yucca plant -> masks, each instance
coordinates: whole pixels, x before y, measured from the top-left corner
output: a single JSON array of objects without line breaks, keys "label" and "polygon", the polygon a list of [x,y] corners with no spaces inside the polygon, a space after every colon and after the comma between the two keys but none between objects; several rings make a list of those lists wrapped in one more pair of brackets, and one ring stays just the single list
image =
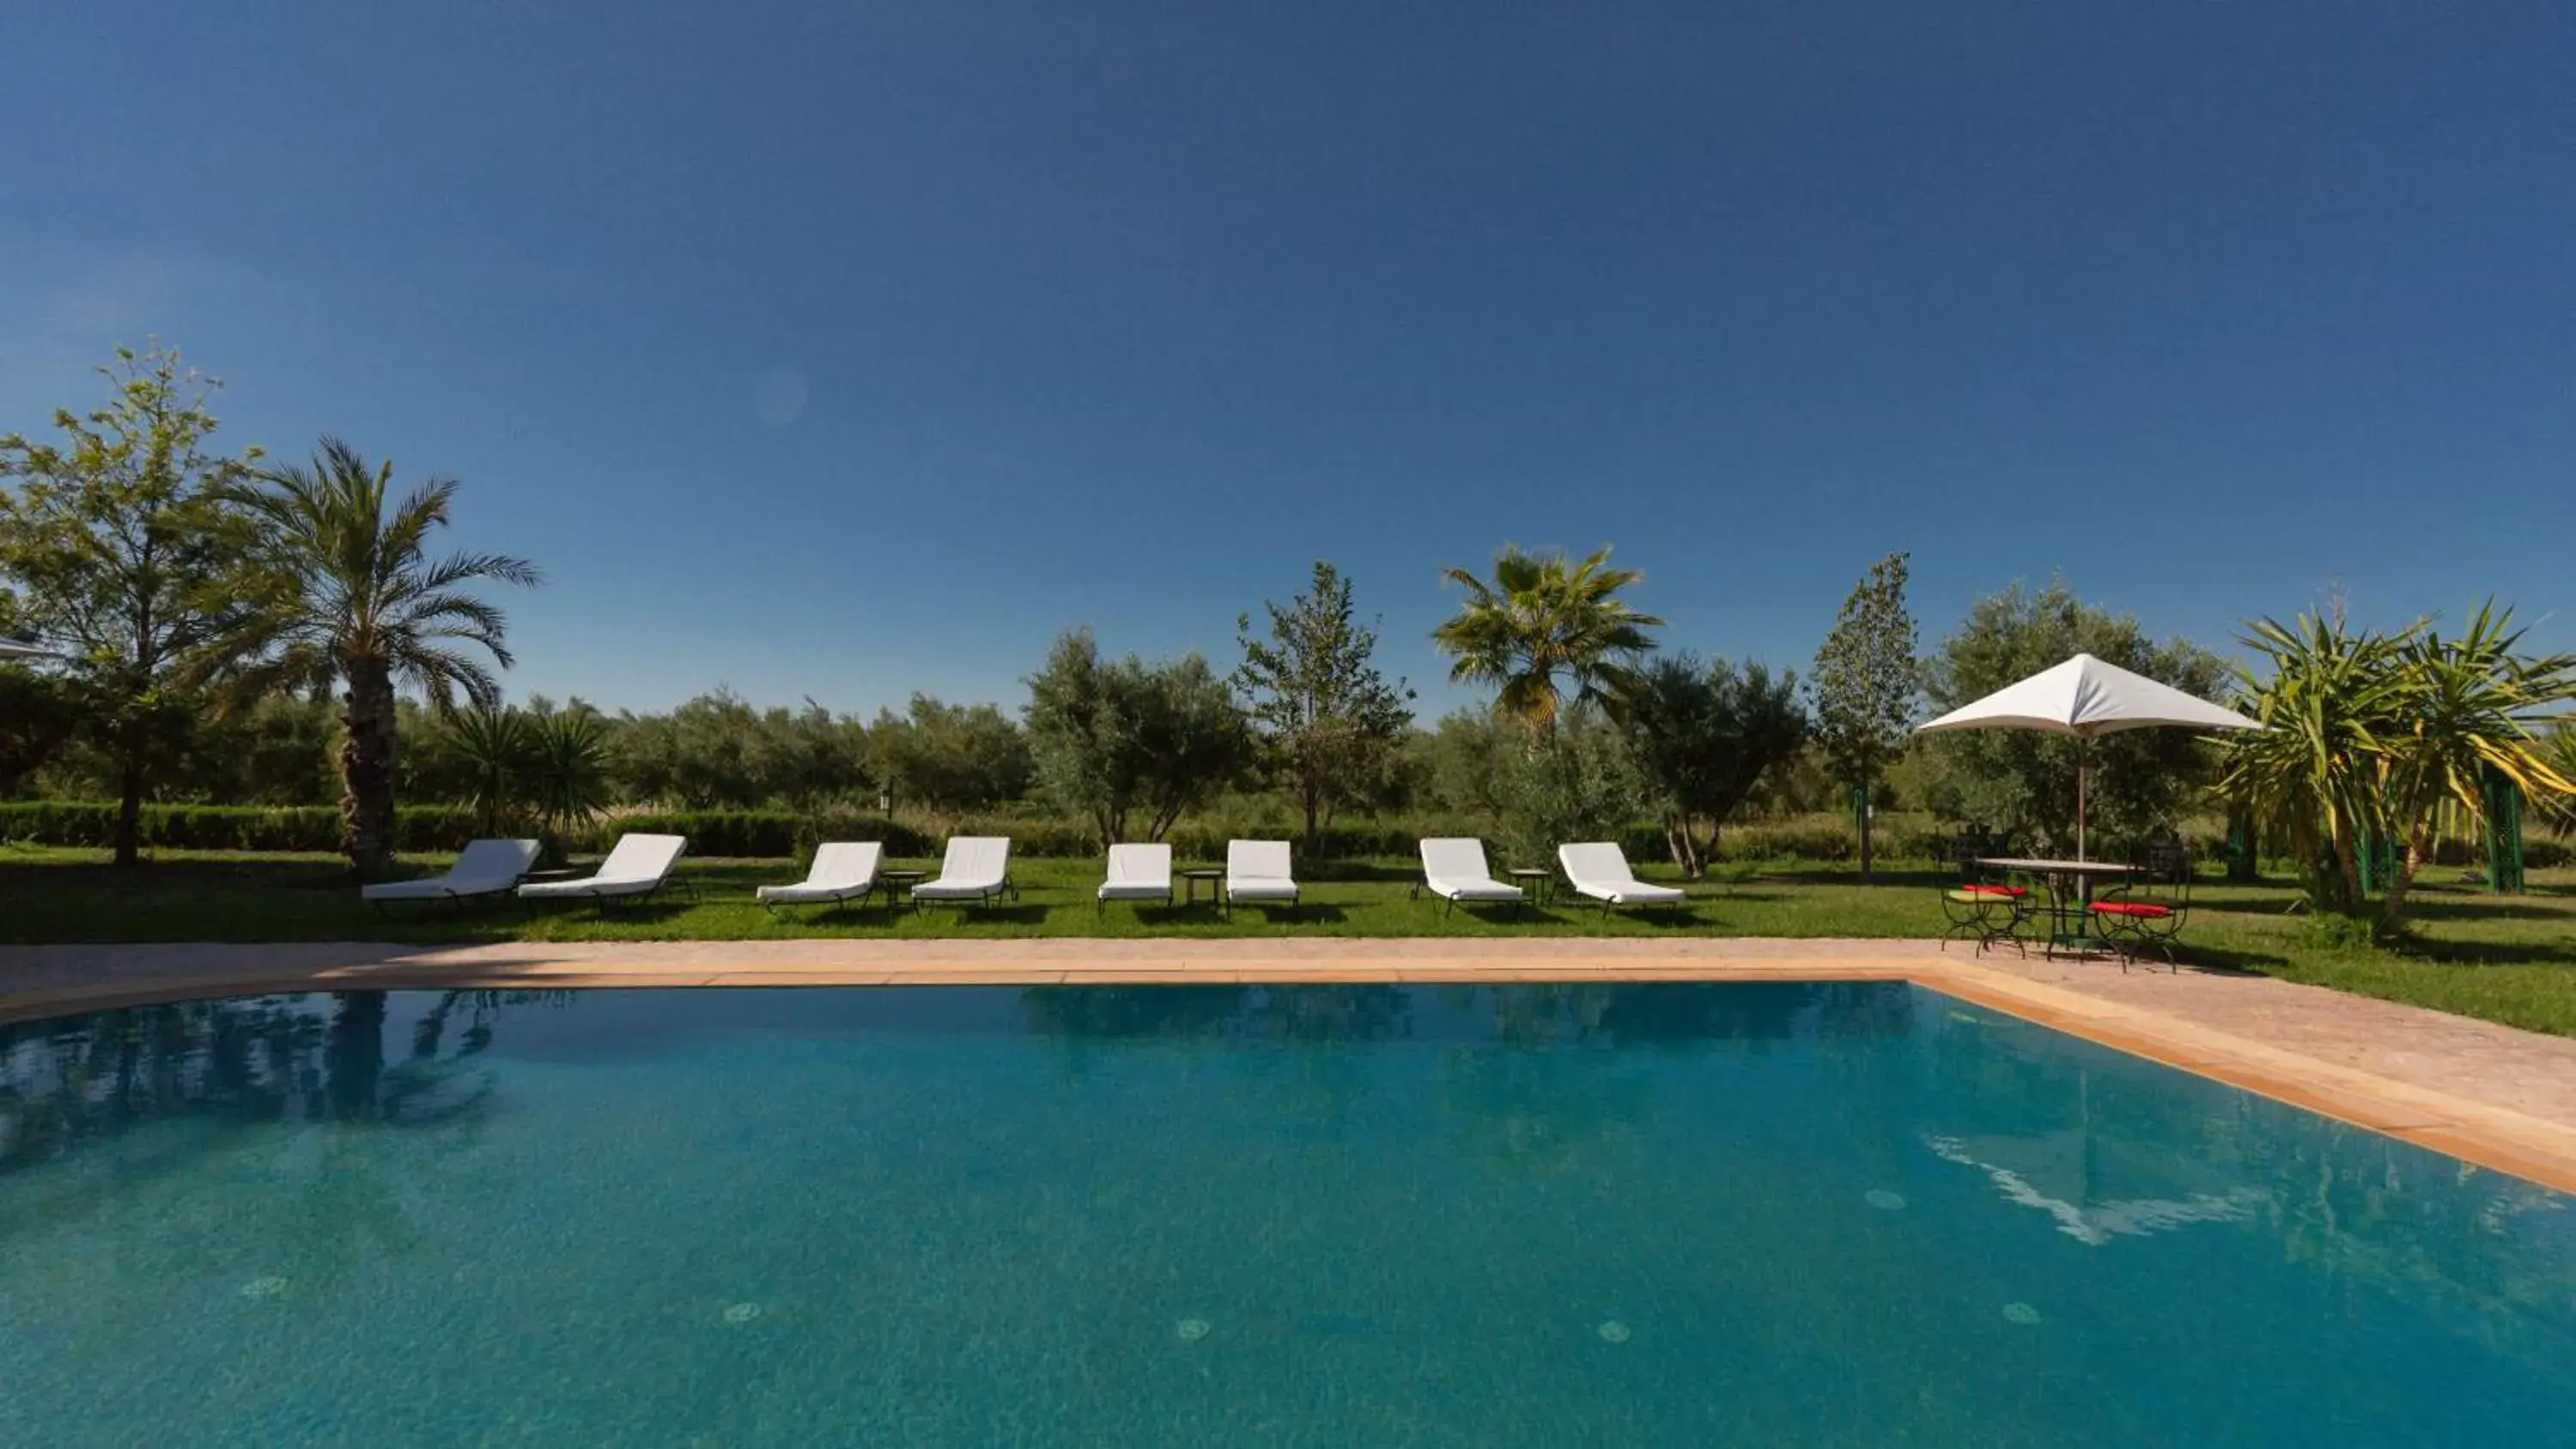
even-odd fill
[{"label": "yucca plant", "polygon": [[2510,611],[2481,605],[2463,634],[2450,638],[2423,622],[2394,634],[2350,631],[2340,619],[2303,616],[2292,625],[2261,620],[2241,639],[2272,665],[2269,679],[2244,674],[2254,714],[2266,728],[2232,740],[2222,790],[2230,800],[2285,828],[2310,876],[2313,905],[2355,920],[2371,915],[2362,861],[2382,841],[2398,847],[2397,867],[2381,898],[2375,930],[2397,927],[2416,873],[2431,859],[2443,829],[2472,833],[2484,820],[2483,775],[2493,770],[2547,807],[2576,793],[2576,780],[2534,730],[2543,712],[2576,696],[2576,655],[2523,655]]},{"label": "yucca plant", "polygon": [[2397,720],[2382,732],[2384,796],[2394,838],[2404,846],[2399,868],[2384,897],[2384,918],[2396,923],[2417,870],[2432,858],[2444,805],[2455,806],[2464,821],[2483,822],[2483,776],[2490,770],[2517,785],[2528,798],[2555,802],[2576,793],[2576,784],[2545,753],[2534,727],[2542,712],[2576,695],[2576,655],[2526,656],[2517,651],[2524,632],[2511,626],[2512,609],[2497,609],[2491,601],[2480,606],[2463,634],[2453,639],[2430,629],[2415,632],[2397,646]]},{"label": "yucca plant", "polygon": [[[2540,739],[2539,748],[2543,757],[2562,778],[2576,782],[2576,721],[2563,718]],[[2566,793],[2535,801],[2536,806],[2562,831],[2576,832],[2576,793]]]},{"label": "yucca plant", "polygon": [[463,588],[485,580],[532,587],[542,578],[533,564],[508,555],[463,553],[432,560],[425,550],[431,532],[446,525],[457,481],[436,477],[397,499],[392,490],[392,463],[373,468],[346,442],[325,437],[309,467],[291,465],[260,473],[256,482],[227,491],[260,525],[265,598],[236,644],[264,662],[243,674],[246,687],[292,679],[345,683],[342,808],[347,851],[362,877],[377,878],[390,868],[395,841],[396,685],[416,686],[443,711],[460,693],[478,706],[497,702],[499,687],[482,662],[458,646],[472,646],[506,669],[510,662],[502,611]]},{"label": "yucca plant", "polygon": [[2360,855],[2389,823],[2380,771],[2383,731],[2392,725],[2398,709],[2398,641],[2376,633],[2352,633],[2340,618],[2302,615],[2291,625],[2263,618],[2239,639],[2271,665],[2268,678],[2238,669],[2252,713],[2264,729],[2239,733],[2229,744],[2221,790],[2229,800],[2284,828],[2308,879],[2312,905],[2338,915],[2357,916],[2366,910]]},{"label": "yucca plant", "polygon": [[452,748],[471,770],[471,786],[463,803],[474,813],[478,835],[499,835],[525,811],[524,790],[537,771],[537,733],[524,710],[491,704],[479,704],[451,712],[443,723]]},{"label": "yucca plant", "polygon": [[531,723],[531,759],[524,796],[550,852],[559,851],[563,837],[594,822],[604,812],[609,801],[605,732],[596,716],[577,707],[536,716]]},{"label": "yucca plant", "polygon": [[1496,714],[1523,722],[1537,735],[1549,733],[1570,701],[1596,703],[1616,712],[1638,684],[1633,661],[1654,646],[1649,631],[1665,621],[1637,611],[1615,595],[1643,577],[1637,570],[1610,568],[1606,546],[1573,565],[1559,554],[1533,555],[1508,544],[1495,558],[1491,583],[1463,568],[1445,568],[1444,577],[1466,590],[1468,599],[1457,615],[1434,630],[1434,642],[1453,658],[1451,681],[1494,686]]}]

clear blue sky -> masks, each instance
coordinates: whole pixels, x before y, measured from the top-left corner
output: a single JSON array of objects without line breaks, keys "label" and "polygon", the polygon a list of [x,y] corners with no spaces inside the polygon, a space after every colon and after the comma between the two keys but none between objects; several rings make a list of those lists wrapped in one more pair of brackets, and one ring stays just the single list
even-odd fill
[{"label": "clear blue sky", "polygon": [[518,689],[657,708],[724,681],[757,700],[871,710],[912,690],[1009,703],[1059,627],[1089,621],[1113,650],[1231,652],[1235,614],[1293,590],[1319,555],[1352,573],[1400,671],[1437,680],[1438,565],[1481,563],[1499,543],[1616,548],[1677,645],[1804,666],[1853,580],[1880,553],[1912,549],[1927,643],[1980,592],[2062,570],[2085,596],[2217,645],[2246,614],[2295,611],[2339,586],[2360,618],[2394,621],[2498,593],[2576,641],[2576,5],[2564,0],[1797,0],[1548,6],[1125,3],[280,5],[14,4],[0,20],[0,430],[97,396],[85,368],[155,333],[225,380],[226,437],[293,453],[330,430],[414,473],[464,478],[458,543],[530,554],[554,581],[514,605]]}]

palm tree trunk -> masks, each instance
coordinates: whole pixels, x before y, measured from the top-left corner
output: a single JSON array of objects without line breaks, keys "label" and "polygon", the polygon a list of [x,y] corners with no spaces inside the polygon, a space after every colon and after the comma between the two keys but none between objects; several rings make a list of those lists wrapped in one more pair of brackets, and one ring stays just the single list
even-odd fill
[{"label": "palm tree trunk", "polygon": [[329,1029],[325,1090],[334,1116],[342,1120],[372,1120],[378,1115],[377,1094],[385,1063],[383,1034],[387,1013],[387,997],[381,990],[341,993]]},{"label": "palm tree trunk", "polygon": [[395,768],[398,743],[394,692],[385,660],[351,660],[341,759],[344,794],[341,804],[347,851],[361,879],[378,880],[390,872],[395,844]]}]

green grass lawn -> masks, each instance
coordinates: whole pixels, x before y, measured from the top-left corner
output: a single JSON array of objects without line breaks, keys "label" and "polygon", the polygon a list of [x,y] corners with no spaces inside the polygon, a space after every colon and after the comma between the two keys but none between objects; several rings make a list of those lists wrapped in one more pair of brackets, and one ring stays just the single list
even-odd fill
[{"label": "green grass lawn", "polygon": [[[1014,937],[1501,936],[1636,936],[1935,937],[1942,924],[1932,870],[1896,869],[1865,885],[1850,868],[1799,863],[1724,867],[1727,876],[1698,884],[1686,911],[1600,915],[1564,900],[1513,916],[1493,907],[1444,912],[1438,902],[1409,898],[1417,870],[1410,860],[1353,861],[1304,872],[1307,901],[1297,912],[1245,907],[1226,920],[1212,908],[1093,907],[1101,867],[1094,860],[1022,859],[1014,863],[1021,897],[990,908],[766,912],[750,900],[753,886],[799,875],[789,861],[690,861],[682,874],[697,890],[626,908],[550,907],[532,915],[500,900],[462,911],[411,906],[383,915],[360,904],[334,856],[164,853],[139,872],[116,873],[99,851],[0,848],[0,941],[14,943],[209,940],[268,941],[354,939],[423,942],[542,940]],[[2289,884],[2199,886],[2184,940],[2190,962],[2322,984],[2560,1034],[2576,1035],[2576,871],[2542,873],[2526,897],[2491,897],[2441,868],[2418,886],[2418,940],[2405,951],[2321,949],[2309,943]]]}]

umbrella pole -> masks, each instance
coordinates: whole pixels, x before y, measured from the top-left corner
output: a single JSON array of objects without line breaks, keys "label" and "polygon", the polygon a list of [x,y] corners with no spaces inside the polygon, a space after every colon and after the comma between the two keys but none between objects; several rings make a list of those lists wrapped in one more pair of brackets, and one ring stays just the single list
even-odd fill
[{"label": "umbrella pole", "polygon": [[2089,761],[2089,736],[2078,734],[2079,760],[2078,775],[2079,797],[2078,842],[2077,861],[2087,861],[2086,842],[2087,773]]}]

